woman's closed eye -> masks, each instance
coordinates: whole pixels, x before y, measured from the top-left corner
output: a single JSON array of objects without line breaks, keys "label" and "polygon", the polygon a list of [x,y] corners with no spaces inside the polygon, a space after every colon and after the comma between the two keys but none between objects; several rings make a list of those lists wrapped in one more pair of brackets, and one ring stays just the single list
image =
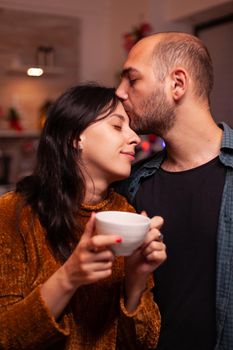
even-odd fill
[{"label": "woman's closed eye", "polygon": [[122,129],[122,125],[118,124],[114,124],[113,127],[117,130],[121,131]]}]

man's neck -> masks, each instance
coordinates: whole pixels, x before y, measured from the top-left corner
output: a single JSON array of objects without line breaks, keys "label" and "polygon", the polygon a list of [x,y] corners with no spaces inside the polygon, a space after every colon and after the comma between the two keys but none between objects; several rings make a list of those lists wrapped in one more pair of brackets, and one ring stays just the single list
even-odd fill
[{"label": "man's neck", "polygon": [[182,171],[194,168],[206,163],[219,155],[222,137],[222,131],[215,123],[212,119],[206,119],[200,124],[195,124],[194,126],[190,127],[186,125],[176,126],[167,136],[165,140],[167,147],[167,156],[162,165],[161,166],[164,170],[171,171]]}]

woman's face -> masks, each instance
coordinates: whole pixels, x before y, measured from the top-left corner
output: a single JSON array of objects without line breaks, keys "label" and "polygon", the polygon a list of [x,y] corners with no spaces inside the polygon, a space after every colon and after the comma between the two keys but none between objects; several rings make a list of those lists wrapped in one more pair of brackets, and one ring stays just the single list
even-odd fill
[{"label": "woman's face", "polygon": [[94,182],[100,180],[106,180],[109,184],[115,181],[128,177],[131,170],[131,164],[135,157],[135,147],[140,141],[140,139],[134,131],[129,127],[129,119],[121,103],[120,102],[114,112],[105,118],[101,119],[101,116],[98,117],[100,120],[89,126],[88,126],[80,136],[80,141],[78,141],[78,146],[81,151],[81,160],[84,171],[84,175],[90,176]]}]

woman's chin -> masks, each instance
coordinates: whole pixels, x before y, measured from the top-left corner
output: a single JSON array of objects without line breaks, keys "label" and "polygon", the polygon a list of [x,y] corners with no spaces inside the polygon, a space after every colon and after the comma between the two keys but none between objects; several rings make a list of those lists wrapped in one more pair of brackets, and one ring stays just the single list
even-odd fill
[{"label": "woman's chin", "polygon": [[122,174],[118,174],[114,177],[112,182],[117,182],[125,179],[129,177],[130,176],[130,172],[129,172]]}]

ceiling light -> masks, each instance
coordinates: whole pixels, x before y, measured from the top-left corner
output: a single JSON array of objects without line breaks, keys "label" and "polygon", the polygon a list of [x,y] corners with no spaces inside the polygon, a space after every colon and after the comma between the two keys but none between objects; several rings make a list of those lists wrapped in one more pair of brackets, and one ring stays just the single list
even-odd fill
[{"label": "ceiling light", "polygon": [[38,77],[42,75],[43,73],[43,69],[38,67],[30,67],[27,71],[27,75],[30,76]]}]

